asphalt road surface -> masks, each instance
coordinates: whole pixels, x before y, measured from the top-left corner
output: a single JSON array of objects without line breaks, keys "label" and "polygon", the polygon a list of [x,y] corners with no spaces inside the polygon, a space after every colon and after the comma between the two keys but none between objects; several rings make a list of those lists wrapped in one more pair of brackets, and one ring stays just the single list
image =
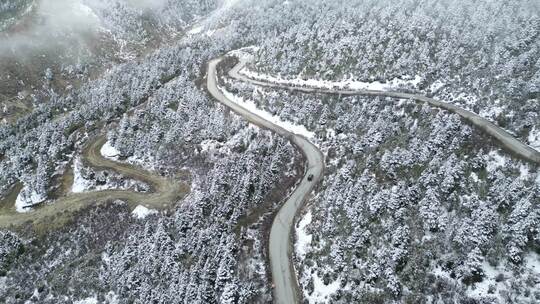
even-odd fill
[{"label": "asphalt road surface", "polygon": [[298,91],[309,93],[316,93],[346,95],[356,95],[379,96],[390,97],[413,100],[419,102],[424,102],[436,107],[444,109],[457,114],[485,133],[491,136],[501,143],[502,147],[511,153],[518,156],[523,159],[533,163],[540,164],[540,152],[517,139],[512,135],[503,129],[484,118],[474,113],[449,103],[444,102],[422,95],[410,93],[373,90],[357,90],[337,89],[313,86],[308,87],[282,83],[276,83],[252,79],[247,77],[240,72],[248,62],[247,58],[242,57],[237,65],[229,71],[229,76],[235,79],[260,86]]},{"label": "asphalt road surface", "polygon": [[269,243],[269,252],[274,290],[273,289],[274,302],[282,304],[296,303],[300,302],[300,294],[296,277],[291,260],[291,255],[293,248],[291,240],[295,216],[306,200],[322,176],[324,167],[323,156],[320,150],[303,136],[295,134],[253,113],[225,97],[218,86],[216,66],[224,58],[220,57],[209,62],[208,66],[207,87],[211,95],[220,102],[255,125],[271,130],[289,139],[306,157],[307,163],[303,179],[278,212],[271,227]]},{"label": "asphalt road surface", "polygon": [[[280,134],[289,138],[308,157],[308,169],[303,181],[279,212],[272,225],[270,237],[270,256],[272,276],[275,284],[274,293],[274,299],[276,303],[298,303],[301,296],[292,264],[292,245],[290,241],[294,217],[314,186],[321,179],[323,168],[323,158],[320,151],[303,137],[284,130],[239,106],[225,97],[216,86],[216,66],[222,58],[218,58],[210,62],[209,66],[208,89],[214,97],[253,123],[275,131]],[[249,78],[240,72],[250,60],[240,55],[239,62],[227,73],[231,78],[248,83],[259,86],[309,93],[320,93],[327,94],[380,96],[411,100],[427,103],[432,106],[444,109],[457,114],[485,133],[491,136],[501,143],[502,147],[511,153],[525,160],[540,164],[540,152],[518,140],[508,132],[476,114],[449,103],[444,102],[422,95],[410,93],[373,90],[352,90],[312,86],[300,86],[284,83],[276,83],[268,81]],[[314,174],[314,180],[310,183],[307,179],[308,174]]]}]

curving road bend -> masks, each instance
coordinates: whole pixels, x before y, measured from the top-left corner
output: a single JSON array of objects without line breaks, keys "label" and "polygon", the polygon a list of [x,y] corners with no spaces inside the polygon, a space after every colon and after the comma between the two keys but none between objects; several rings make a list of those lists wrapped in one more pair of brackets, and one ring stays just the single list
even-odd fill
[{"label": "curving road bend", "polygon": [[131,190],[108,190],[79,193],[71,193],[58,199],[52,204],[37,206],[35,211],[24,213],[17,213],[14,207],[0,214],[0,228],[7,228],[21,226],[28,223],[32,223],[36,229],[41,231],[60,225],[69,219],[71,214],[93,203],[102,203],[109,200],[124,200],[132,205],[141,204],[151,208],[162,208],[183,198],[189,191],[189,185],[184,182],[177,181],[164,177],[129,164],[117,162],[104,158],[100,151],[106,140],[105,136],[97,136],[83,149],[82,158],[83,162],[99,170],[112,170],[127,177],[147,183],[150,187],[150,192],[135,192]]},{"label": "curving road bend", "polygon": [[444,109],[459,115],[468,121],[476,127],[500,142],[503,148],[525,160],[533,163],[540,164],[540,152],[517,139],[505,130],[484,118],[474,113],[449,103],[444,102],[425,96],[417,94],[400,92],[373,90],[360,90],[336,89],[314,86],[307,87],[303,86],[297,86],[285,83],[277,83],[253,79],[246,76],[240,72],[245,66],[249,62],[249,58],[241,57],[238,64],[234,68],[229,71],[229,76],[235,79],[260,86],[298,91],[308,93],[336,94],[343,95],[356,95],[379,96],[413,100],[419,102],[425,102],[432,106]]},{"label": "curving road bend", "polygon": [[[218,88],[216,66],[224,58],[220,57],[211,61],[208,67],[207,87],[210,93],[219,101],[251,122],[271,130],[290,139],[308,158],[308,169],[300,185],[280,210],[274,221],[271,229],[269,250],[272,276],[275,284],[274,299],[276,303],[298,303],[300,299],[299,289],[292,264],[292,246],[290,238],[294,217],[313,188],[322,176],[324,166],[322,154],[318,148],[301,136],[292,133],[252,113],[226,98]],[[249,78],[240,72],[250,60],[240,55],[239,62],[227,73],[231,78],[259,86],[309,93],[379,96],[407,99],[427,103],[432,106],[444,109],[459,115],[484,132],[499,141],[504,149],[530,162],[540,164],[540,152],[525,144],[500,127],[474,113],[461,108],[455,105],[447,103],[425,96],[411,93],[373,90],[352,90],[336,88],[296,86],[289,83],[277,83]],[[315,175],[313,181],[309,182],[307,177],[311,174]]]},{"label": "curving road bend", "polygon": [[[208,62],[207,89],[214,98],[247,120],[256,125],[273,131],[287,138],[303,153],[307,160],[307,167],[303,179],[278,212],[272,224],[269,242],[269,253],[274,289],[274,303],[284,304],[300,302],[300,294],[294,269],[291,260],[292,249],[291,234],[294,222],[294,217],[322,176],[324,165],[323,156],[320,150],[304,137],[293,133],[251,112],[225,97],[218,86],[216,67],[224,57],[220,57]],[[314,175],[310,182],[309,175]]]}]

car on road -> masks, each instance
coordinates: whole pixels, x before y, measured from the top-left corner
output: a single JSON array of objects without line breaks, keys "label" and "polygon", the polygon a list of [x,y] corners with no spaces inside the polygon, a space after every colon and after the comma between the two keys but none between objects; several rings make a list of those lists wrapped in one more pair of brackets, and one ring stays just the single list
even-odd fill
[{"label": "car on road", "polygon": [[313,174],[310,174],[307,179],[307,180],[311,182],[312,181],[314,177]]}]

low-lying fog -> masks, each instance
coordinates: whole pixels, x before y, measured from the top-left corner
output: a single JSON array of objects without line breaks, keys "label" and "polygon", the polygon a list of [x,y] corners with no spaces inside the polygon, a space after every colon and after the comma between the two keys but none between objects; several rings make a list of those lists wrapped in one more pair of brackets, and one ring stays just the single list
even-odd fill
[{"label": "low-lying fog", "polygon": [[[145,33],[141,16],[147,16],[146,12],[155,13],[150,15],[158,16],[169,0],[33,0],[33,6],[23,5],[15,24],[10,21],[11,26],[0,33],[0,103],[7,98],[11,98],[29,87],[36,88],[41,87],[46,70],[51,67],[56,74],[61,70],[75,66],[80,67],[91,73],[104,67],[102,60],[128,59],[135,57],[132,47],[126,47],[127,42],[144,45]],[[16,0],[0,0],[1,1],[18,1]]]},{"label": "low-lying fog", "polygon": [[[115,16],[110,15],[110,7],[119,4],[138,11],[161,10],[168,0],[48,0],[36,0],[31,12],[24,16],[13,26],[8,30],[0,34],[0,55],[22,55],[51,49],[67,43],[69,47],[77,47],[91,42],[91,38],[100,31],[107,32],[112,30]],[[115,17],[122,18],[122,16]]]}]

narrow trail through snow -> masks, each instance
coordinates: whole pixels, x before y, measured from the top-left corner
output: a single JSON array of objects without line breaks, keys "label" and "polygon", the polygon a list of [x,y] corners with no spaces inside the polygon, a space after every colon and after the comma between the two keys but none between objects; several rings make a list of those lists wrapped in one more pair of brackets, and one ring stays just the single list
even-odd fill
[{"label": "narrow trail through snow", "polygon": [[23,213],[17,213],[14,207],[0,214],[0,228],[14,228],[33,223],[35,229],[41,231],[60,226],[71,218],[72,214],[94,203],[98,204],[116,200],[124,200],[134,207],[139,204],[156,209],[161,209],[183,198],[190,191],[187,183],[160,176],[136,166],[111,160],[102,156],[100,151],[106,140],[106,136],[97,136],[83,149],[83,162],[99,170],[112,170],[126,177],[138,180],[147,183],[151,188],[149,192],[135,192],[131,190],[108,190],[78,193],[71,193],[56,200],[50,204],[37,205],[34,211]]}]

